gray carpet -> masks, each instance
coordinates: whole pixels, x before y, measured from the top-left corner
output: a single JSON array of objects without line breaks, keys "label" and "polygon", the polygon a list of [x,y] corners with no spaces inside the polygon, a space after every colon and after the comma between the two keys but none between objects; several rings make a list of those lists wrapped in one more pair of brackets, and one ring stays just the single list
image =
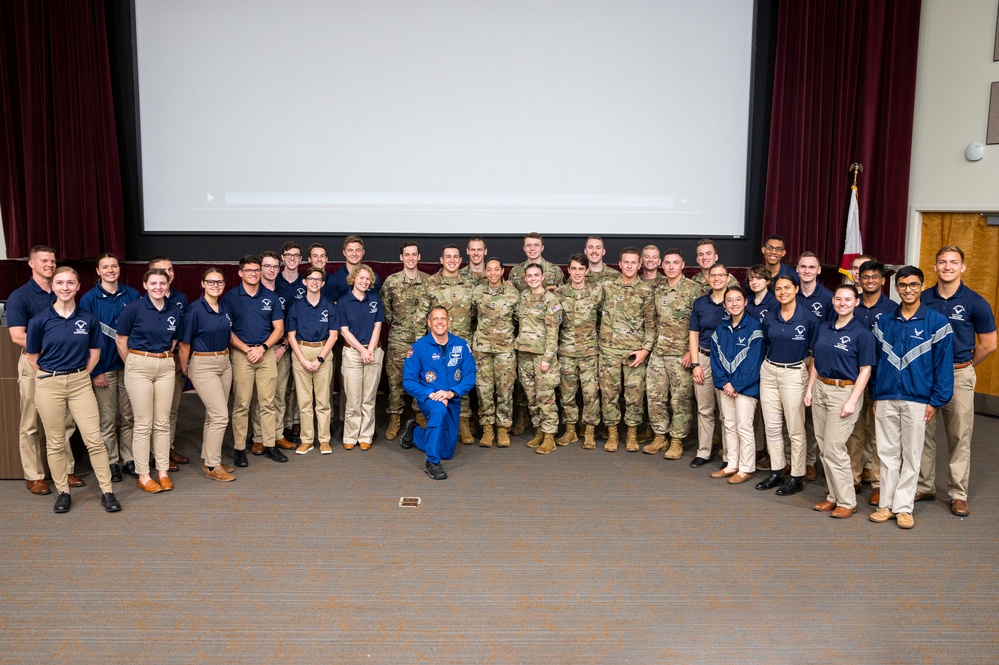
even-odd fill
[{"label": "gray carpet", "polygon": [[[131,481],[115,486],[125,510],[113,516],[103,513],[92,473],[67,516],[52,513],[53,496],[31,497],[19,481],[0,482],[0,661],[122,662],[143,658],[180,662],[435,663],[995,663],[999,657],[995,444],[999,420],[977,418],[970,518],[954,518],[944,501],[917,504],[913,531],[868,522],[867,485],[857,517],[840,522],[809,508],[825,495],[823,478],[790,499],[708,478],[715,465],[690,470],[692,443],[678,463],[647,455],[582,450],[578,443],[541,457],[516,440],[510,450],[461,445],[443,483],[424,476],[422,454],[379,440],[370,451],[312,452],[281,465],[255,456],[232,484],[211,482],[200,474],[200,403],[185,394],[179,447],[193,462],[173,475],[176,491],[146,496]],[[421,508],[398,508],[400,496],[421,496]]]}]

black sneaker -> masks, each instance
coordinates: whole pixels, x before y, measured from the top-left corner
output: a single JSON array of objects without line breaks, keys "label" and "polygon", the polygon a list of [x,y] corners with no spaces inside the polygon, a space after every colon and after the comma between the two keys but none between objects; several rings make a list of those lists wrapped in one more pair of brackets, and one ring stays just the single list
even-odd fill
[{"label": "black sneaker", "polygon": [[114,493],[108,492],[102,494],[101,502],[106,512],[112,513],[113,512],[117,512],[121,510],[121,505]]},{"label": "black sneaker", "polygon": [[239,467],[248,467],[248,462],[245,449],[241,450],[239,449],[235,449],[233,455],[233,462],[234,466]]},{"label": "black sneaker", "polygon": [[111,481],[114,483],[122,482],[123,478],[121,467],[117,464],[110,464]]},{"label": "black sneaker", "polygon": [[137,479],[139,476],[135,471],[134,465],[134,461],[129,461],[124,464],[122,468],[122,472],[126,475],[128,475],[133,478]]},{"label": "black sneaker", "polygon": [[435,480],[442,480],[447,479],[447,475],[441,464],[427,461],[426,463],[425,470],[428,476]]},{"label": "black sneaker", "polygon": [[700,468],[706,464],[709,460],[705,458],[697,456],[690,463],[690,468]]},{"label": "black sneaker", "polygon": [[66,513],[70,511],[71,507],[71,494],[64,492],[59,492],[54,508],[54,513]]},{"label": "black sneaker", "polygon": [[275,446],[270,447],[265,447],[263,455],[276,462],[287,462],[288,458]]},{"label": "black sneaker", "polygon": [[411,419],[406,422],[400,437],[400,447],[404,449],[410,449],[414,447],[413,436],[417,424],[415,419]]}]

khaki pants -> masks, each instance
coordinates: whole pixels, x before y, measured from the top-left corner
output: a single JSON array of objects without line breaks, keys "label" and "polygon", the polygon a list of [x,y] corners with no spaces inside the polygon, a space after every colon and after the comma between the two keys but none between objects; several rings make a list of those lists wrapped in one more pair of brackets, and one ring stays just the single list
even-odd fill
[{"label": "khaki pants", "polygon": [[753,430],[754,418],[758,399],[740,394],[735,397],[728,397],[720,389],[717,393],[727,444],[727,469],[736,469],[743,473],[753,473],[756,469],[755,438]]},{"label": "khaki pants", "polygon": [[170,430],[170,416],[176,378],[175,365],[172,357],[160,359],[128,353],[125,365],[125,382],[133,408],[134,419],[133,446],[135,470],[138,475],[149,475],[150,445],[155,459],[156,470],[167,473],[169,466]]},{"label": "khaki pants", "polygon": [[384,358],[384,351],[377,347],[374,352],[374,361],[370,363],[362,363],[360,353],[354,348],[344,346],[341,365],[342,381],[342,391],[345,397],[345,410],[343,440],[344,444],[355,444],[362,441],[370,444],[375,428],[375,404],[379,379]]},{"label": "khaki pants", "polygon": [[948,495],[951,500],[967,500],[970,471],[971,445],[974,423],[974,391],[976,383],[976,373],[973,366],[954,370],[954,392],[951,400],[943,406],[940,413],[926,427],[924,447],[922,453],[917,491],[927,493],[936,493],[936,435],[939,421],[942,417],[948,444]]},{"label": "khaki pants", "polygon": [[47,433],[46,447],[49,467],[58,492],[69,492],[68,477],[69,470],[68,441],[65,428],[67,413],[71,414],[78,427],[88,451],[91,462],[102,492],[113,492],[107,450],[100,436],[100,415],[88,373],[84,371],[78,373],[47,377],[36,381],[35,393],[38,412]]},{"label": "khaki pants", "polygon": [[274,447],[276,439],[276,424],[274,403],[277,379],[277,370],[274,349],[268,349],[260,361],[255,364],[249,362],[245,353],[233,348],[230,355],[231,360],[234,390],[234,403],[232,415],[232,424],[235,450],[245,450],[249,424],[249,414],[251,402],[256,390],[257,408],[261,422],[262,443],[266,447]]},{"label": "khaki pants", "polygon": [[[291,357],[294,353],[289,349],[283,353],[281,359],[276,362],[277,377],[275,385],[274,406],[275,438],[283,438],[283,428],[289,428],[293,422],[289,424],[287,414],[289,386],[292,380],[292,364]],[[263,443],[259,411],[255,397],[250,410],[252,428],[253,442]],[[297,410],[297,404],[293,407]]]},{"label": "khaki pants", "polygon": [[767,435],[768,449],[772,470],[782,470],[786,464],[784,451],[783,428],[786,421],[787,430],[791,445],[791,476],[805,476],[806,456],[805,419],[804,394],[807,383],[807,371],[803,366],[796,369],[778,367],[764,360],[760,372],[760,399]]},{"label": "khaki pants", "polygon": [[171,400],[169,420],[169,443],[171,448],[173,448],[176,435],[179,409],[184,386],[184,376],[175,362],[175,375],[174,386]]},{"label": "khaki pants", "polygon": [[[292,368],[300,415],[301,439],[303,443],[313,444],[318,435],[320,443],[328,443],[330,439],[331,412],[330,377],[333,371],[332,362],[328,357],[315,373],[307,371],[295,356],[292,361]],[[309,361],[316,360],[323,347],[311,347],[302,345],[300,348],[303,356]]]},{"label": "khaki pants", "polygon": [[883,400],[876,403],[876,424],[878,448],[881,464],[881,482],[880,507],[887,507],[895,513],[912,513],[919,469],[920,458],[924,443],[924,424],[925,404],[899,400]]},{"label": "khaki pants", "polygon": [[205,419],[203,428],[202,457],[206,466],[215,467],[222,464],[221,453],[225,431],[229,421],[228,400],[232,382],[232,370],[228,355],[210,356],[201,356],[191,355],[188,367],[188,375],[205,408]]},{"label": "khaki pants", "polygon": [[708,460],[711,456],[715,426],[715,413],[717,400],[709,358],[702,352],[700,366],[703,373],[704,381],[701,385],[694,383],[694,393],[697,405],[697,418],[698,448],[695,456]]},{"label": "khaki pants", "polygon": [[130,400],[124,383],[124,369],[104,372],[109,387],[103,388],[93,387],[100,414],[100,429],[101,437],[106,447],[110,464],[126,463],[133,460],[132,444],[133,436],[133,414]]},{"label": "khaki pants", "polygon": [[869,391],[865,391],[863,409],[859,414],[847,444],[847,448],[850,458],[854,484],[860,484],[863,470],[865,463],[872,473],[872,488],[877,490],[880,486],[880,461],[877,455],[875,420],[873,409],[874,402],[869,398]]},{"label": "khaki pants", "polygon": [[[39,418],[35,400],[35,391],[36,373],[27,360],[26,354],[22,353],[18,361],[18,383],[20,396],[19,451],[25,480],[42,480],[45,476],[45,469],[42,457],[42,438],[39,429]],[[64,436],[67,444],[74,431],[71,416],[67,411],[67,421],[64,428]],[[67,473],[73,473],[75,464],[70,445],[65,446],[68,469]]]},{"label": "khaki pants", "polygon": [[842,507],[851,508],[856,507],[856,501],[850,457],[847,450],[847,442],[864,407],[863,394],[860,398],[854,412],[845,418],[841,417],[842,407],[852,394],[853,386],[833,386],[817,381],[814,385],[812,414],[814,419],[816,441],[820,451],[826,478],[828,494],[827,499]]}]

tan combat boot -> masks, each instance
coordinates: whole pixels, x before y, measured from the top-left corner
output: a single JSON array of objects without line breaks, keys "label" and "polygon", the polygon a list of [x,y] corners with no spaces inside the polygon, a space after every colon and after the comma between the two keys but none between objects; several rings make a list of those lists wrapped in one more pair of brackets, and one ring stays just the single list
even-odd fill
[{"label": "tan combat boot", "polygon": [[647,424],[642,427],[641,431],[637,434],[637,441],[640,443],[646,443],[654,440],[655,434],[654,430],[652,428],[651,424]]},{"label": "tan combat boot", "polygon": [[535,452],[538,454],[548,454],[556,449],[556,442],[553,433],[545,433],[541,444]]},{"label": "tan combat boot", "polygon": [[560,446],[564,446],[574,442],[578,441],[578,437],[574,423],[570,423],[566,425],[565,433],[562,436],[555,440],[555,443]]},{"label": "tan combat boot", "polygon": [[401,417],[397,414],[390,414],[390,421],[385,436],[386,436],[386,440],[391,441],[395,440],[399,435],[401,427]]},{"label": "tan combat boot", "polygon": [[502,427],[497,427],[497,447],[509,447],[511,444],[508,428]]},{"label": "tan combat boot", "polygon": [[639,452],[639,446],[637,438],[637,426],[627,426],[626,447],[626,452]]},{"label": "tan combat boot", "polygon": [[588,424],[585,428],[583,447],[585,449],[595,449],[595,439],[594,432],[595,428],[594,425]]},{"label": "tan combat boot", "polygon": [[682,458],[683,450],[682,440],[677,438],[672,438],[668,449],[664,455],[664,459],[676,460]]},{"label": "tan combat boot", "polygon": [[461,417],[459,423],[459,439],[461,443],[466,445],[474,443],[475,441],[470,429],[470,422],[468,418]]},{"label": "tan combat boot", "polygon": [[616,452],[618,448],[618,430],[616,425],[607,425],[607,439],[603,449],[608,452]]},{"label": "tan combat boot", "polygon": [[531,448],[535,448],[539,447],[544,437],[544,432],[539,428],[537,428],[533,438],[527,442],[527,446]]},{"label": "tan combat boot", "polygon": [[519,406],[521,407],[515,407],[512,426],[509,432],[515,436],[522,436],[526,431],[529,420],[528,412],[525,407]]},{"label": "tan combat boot", "polygon": [[642,451],[647,454],[656,454],[667,447],[668,443],[664,434],[656,434],[652,442],[645,446]]},{"label": "tan combat boot", "polygon": [[494,442],[494,432],[492,424],[482,424],[483,434],[478,445],[481,447],[491,447]]},{"label": "tan combat boot", "polygon": [[427,419],[421,411],[417,411],[415,418],[416,422],[419,427],[426,428],[427,424]]}]

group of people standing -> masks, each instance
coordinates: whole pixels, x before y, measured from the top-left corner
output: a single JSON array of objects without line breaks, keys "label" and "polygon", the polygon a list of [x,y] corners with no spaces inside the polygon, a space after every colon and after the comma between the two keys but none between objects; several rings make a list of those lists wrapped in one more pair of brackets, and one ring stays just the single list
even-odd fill
[{"label": "group of people standing", "polygon": [[[241,258],[238,284],[227,290],[222,271],[212,268],[202,274],[202,296],[192,304],[173,287],[173,265],[163,256],[152,260],[143,279],[144,295],[120,283],[118,258],[106,254],[97,261],[99,283],[75,305],[81,279],[71,268],[57,268],[53,248],[35,247],[28,261],[34,275],[7,301],[11,337],[27,350],[21,366],[21,455],[29,491],[48,494],[37,436],[37,416],[45,426],[49,464],[58,492],[57,513],[70,510],[69,487],[79,483],[67,443],[74,421],[86,443],[107,510],[121,509],[110,484],[129,474],[150,494],[173,489],[168,472],[189,461],[172,448],[180,390],[187,375],[205,406],[202,454],[206,478],[233,481],[235,467],[248,466],[246,447],[276,462],[288,461],[283,451],[332,453],[331,386],[338,354],[342,381],[343,448],[368,450],[374,438],[376,392],[384,364],[389,381],[387,438],[426,451],[428,476],[440,480],[457,441],[482,445],[505,447],[533,425],[529,445],[542,455],[582,439],[584,448],[618,449],[620,420],[625,420],[624,449],[681,458],[696,415],[697,445],[691,467],[707,465],[720,442],[723,464],[712,476],[740,485],[762,466],[771,470],[755,487],[788,497],[816,478],[815,461],[821,455],[829,496],[814,508],[844,519],[857,511],[856,491],[866,474],[874,484],[875,522],[895,518],[902,528],[912,527],[912,501],[935,496],[935,413],[942,408],[951,454],[949,493],[952,513],[966,514],[975,367],[996,348],[995,320],[987,302],[960,282],[965,260],[960,248],[944,247],[936,257],[937,285],[924,291],[922,271],[909,265],[894,274],[901,305],[883,295],[886,267],[867,255],[855,260],[853,282],[829,291],[816,281],[822,267],[813,252],[802,253],[794,271],[784,264],[784,240],[774,234],[762,246],[763,263],[749,269],[745,286],[733,279],[709,238],[696,244],[697,274],[688,279],[680,249],[626,248],[619,253],[619,271],[606,266],[603,240],[593,235],[563,269],[543,258],[544,239],[534,232],[524,238],[525,261],[506,270],[479,236],[468,240],[466,267],[457,244],[443,247],[437,274],[421,273],[419,243],[406,241],[400,249],[401,270],[381,282],[364,260],[364,240],[348,235],[343,244],[346,265],[328,275],[326,247],[286,242],[281,251]],[[233,467],[221,461],[232,391]],[[407,394],[413,398],[414,420],[403,425]],[[387,348],[380,348],[382,324],[388,325]]]}]

